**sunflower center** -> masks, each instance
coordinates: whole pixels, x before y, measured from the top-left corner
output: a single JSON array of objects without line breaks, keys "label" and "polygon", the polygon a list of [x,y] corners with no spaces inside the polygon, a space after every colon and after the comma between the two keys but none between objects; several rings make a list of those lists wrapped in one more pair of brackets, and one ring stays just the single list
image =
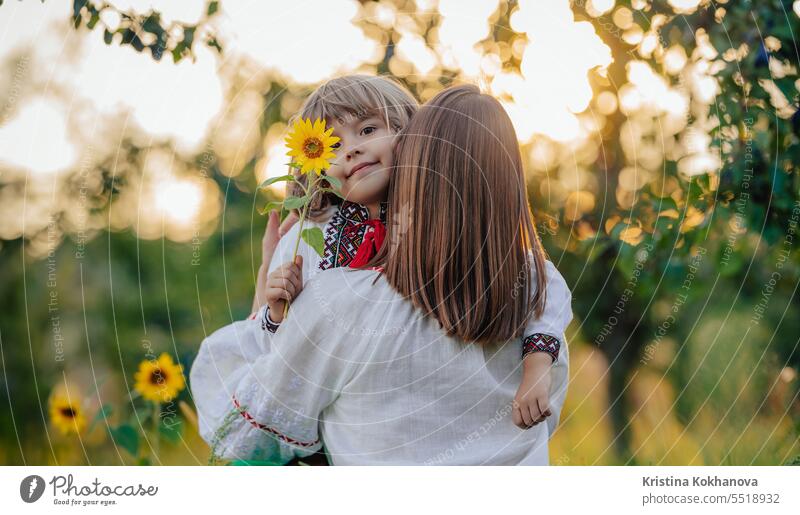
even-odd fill
[{"label": "sunflower center", "polygon": [[310,137],[305,140],[303,146],[303,152],[307,157],[312,159],[317,158],[322,155],[324,148],[322,141],[315,137]]},{"label": "sunflower center", "polygon": [[155,369],[151,372],[149,380],[151,384],[156,385],[160,385],[164,384],[166,380],[164,372],[160,369]]},{"label": "sunflower center", "polygon": [[71,407],[65,407],[60,409],[62,416],[69,418],[74,418],[76,414],[75,413],[74,409]]}]

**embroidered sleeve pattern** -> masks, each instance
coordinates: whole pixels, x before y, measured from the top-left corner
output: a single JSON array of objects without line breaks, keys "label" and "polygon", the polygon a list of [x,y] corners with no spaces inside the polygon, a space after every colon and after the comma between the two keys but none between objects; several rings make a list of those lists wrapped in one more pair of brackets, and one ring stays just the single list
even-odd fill
[{"label": "embroidered sleeve pattern", "polygon": [[254,418],[247,410],[247,406],[241,406],[236,396],[232,397],[234,405],[243,418],[249,422],[253,426],[263,431],[270,433],[286,443],[303,448],[310,448],[319,444],[319,439],[312,442],[305,442],[290,437],[282,433],[274,428],[258,422]]},{"label": "embroidered sleeve pattern", "polygon": [[560,343],[558,339],[550,335],[541,333],[535,333],[528,336],[523,339],[523,348],[522,357],[523,359],[529,354],[533,352],[546,352],[551,356],[554,363],[557,360],[560,348]]},{"label": "embroidered sleeve pattern", "polygon": [[271,320],[269,314],[269,309],[267,308],[264,312],[262,319],[261,325],[263,330],[269,331],[271,333],[275,333],[281,324],[276,323]]}]

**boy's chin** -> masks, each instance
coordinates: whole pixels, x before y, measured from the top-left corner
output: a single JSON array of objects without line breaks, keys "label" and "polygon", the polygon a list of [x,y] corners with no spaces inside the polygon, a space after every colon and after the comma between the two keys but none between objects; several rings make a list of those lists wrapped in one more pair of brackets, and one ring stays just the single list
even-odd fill
[{"label": "boy's chin", "polygon": [[370,184],[371,181],[364,181],[363,183],[354,188],[345,195],[345,197],[348,201],[364,205],[371,204],[377,204],[386,200],[388,181]]},{"label": "boy's chin", "polygon": [[363,205],[374,205],[386,200],[386,191],[354,191],[345,196],[345,199],[350,202]]}]

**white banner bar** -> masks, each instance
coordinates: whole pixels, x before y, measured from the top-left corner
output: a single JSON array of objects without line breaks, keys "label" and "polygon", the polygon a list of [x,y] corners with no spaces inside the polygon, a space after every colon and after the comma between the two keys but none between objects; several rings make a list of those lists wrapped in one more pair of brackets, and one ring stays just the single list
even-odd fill
[{"label": "white banner bar", "polygon": [[322,513],[343,508],[348,513],[390,514],[431,513],[537,513],[547,510],[608,510],[617,513],[728,513],[800,513],[800,467],[445,467],[441,468],[401,467],[0,467],[0,499],[6,513],[128,513],[140,515],[154,510],[168,515],[174,510],[195,509],[207,513],[265,513]]}]

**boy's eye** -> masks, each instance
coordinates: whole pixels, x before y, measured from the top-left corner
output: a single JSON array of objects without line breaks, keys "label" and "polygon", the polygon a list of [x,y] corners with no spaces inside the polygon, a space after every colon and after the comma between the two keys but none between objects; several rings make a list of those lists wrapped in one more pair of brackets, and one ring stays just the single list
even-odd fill
[{"label": "boy's eye", "polygon": [[368,127],[364,127],[361,131],[362,135],[368,135],[372,133],[376,130],[376,128],[372,126],[366,126]]}]

